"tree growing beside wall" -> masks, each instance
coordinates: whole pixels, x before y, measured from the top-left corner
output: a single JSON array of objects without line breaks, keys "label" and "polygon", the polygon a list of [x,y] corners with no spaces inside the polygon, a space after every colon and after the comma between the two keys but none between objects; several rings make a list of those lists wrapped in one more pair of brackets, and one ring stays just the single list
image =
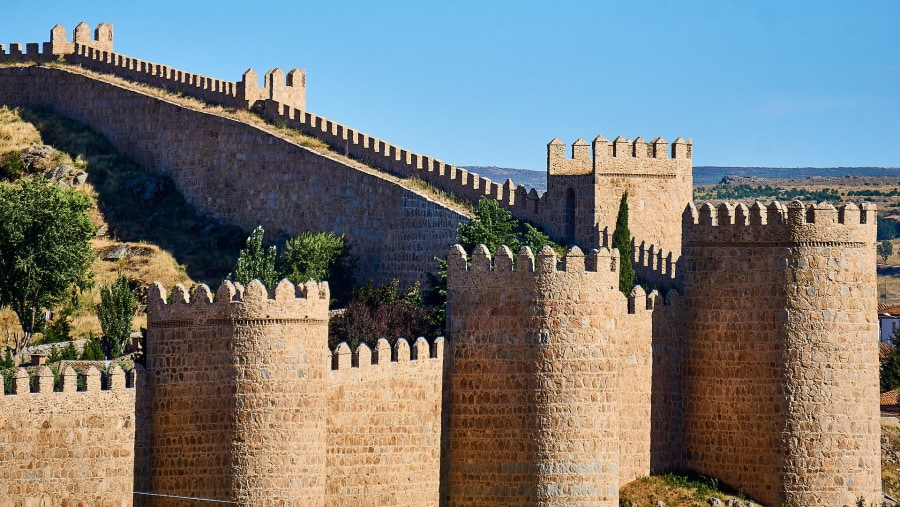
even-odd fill
[{"label": "tree growing beside wall", "polygon": [[275,268],[276,256],[276,248],[272,246],[265,248],[263,244],[265,231],[261,226],[257,226],[246,240],[245,248],[241,250],[233,274],[233,280],[246,286],[254,279],[258,280],[269,289],[273,288],[277,282],[277,273]]},{"label": "tree growing beside wall", "polygon": [[245,285],[254,279],[259,279],[270,291],[280,279],[286,278],[296,285],[302,284],[313,278],[316,282],[328,281],[334,302],[345,303],[351,294],[355,260],[350,251],[350,246],[344,235],[338,235],[330,231],[315,233],[308,231],[285,242],[281,255],[277,255],[277,249],[274,245],[267,248],[263,246],[265,230],[259,225],[247,239],[245,248],[241,251],[232,276],[233,280]]},{"label": "tree growing beside wall", "polygon": [[41,178],[25,178],[14,184],[0,184],[0,306],[8,306],[15,312],[24,331],[24,338],[14,345],[14,354],[18,357],[30,340],[31,335],[40,323],[41,309],[52,307],[68,294],[71,287],[82,289],[88,287],[93,256],[89,241],[93,236],[93,226],[87,214],[92,205],[87,196],[70,189],[64,189]]},{"label": "tree growing beside wall", "polygon": [[132,328],[132,321],[137,310],[137,300],[129,285],[128,279],[124,274],[120,274],[114,284],[101,286],[101,302],[96,306],[96,311],[105,339],[109,357],[113,358],[120,357],[127,348]]},{"label": "tree growing beside wall", "polygon": [[621,199],[615,228],[612,241],[613,247],[619,249],[620,259],[620,274],[619,287],[621,292],[627,296],[630,295],[634,287],[636,276],[632,261],[633,257],[633,250],[632,237],[629,229],[628,220],[629,211],[627,199],[628,195],[626,191]]}]

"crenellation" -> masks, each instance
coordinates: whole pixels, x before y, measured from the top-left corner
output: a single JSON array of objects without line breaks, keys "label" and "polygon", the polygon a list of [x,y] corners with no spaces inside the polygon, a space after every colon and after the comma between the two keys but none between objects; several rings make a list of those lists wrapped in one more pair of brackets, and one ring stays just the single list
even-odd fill
[{"label": "crenellation", "polygon": [[[314,136],[349,156],[395,175],[414,176],[471,201],[487,196],[569,246],[561,260],[551,248],[489,251],[481,244],[468,254],[457,244],[448,253],[447,339],[378,339],[374,347],[340,345],[328,351],[328,283],[280,281],[271,292],[260,283],[222,283],[217,289],[151,286],[148,293],[147,369],[134,384],[115,363],[86,371],[84,391],[77,391],[78,372],[61,363],[62,393],[53,393],[53,374],[46,366],[36,369],[33,387],[24,368],[14,374],[15,395],[0,397],[0,413],[39,416],[0,420],[0,447],[25,456],[52,443],[56,457],[0,465],[0,490],[55,491],[42,502],[73,505],[85,499],[57,492],[90,487],[98,504],[127,505],[137,488],[244,504],[384,505],[618,505],[618,488],[640,476],[687,468],[717,477],[765,504],[838,505],[880,500],[876,344],[874,329],[876,211],[874,205],[692,203],[692,139],[578,139],[569,159],[559,138],[548,143],[548,191],[542,194],[507,180],[502,185],[432,157],[420,155],[305,110],[305,71],[271,69],[260,88],[257,74],[249,69],[239,82],[222,81],[112,52],[112,25],[90,30],[81,23],[69,43],[63,27],[54,27],[41,55],[35,43],[0,48],[0,61],[57,59],[232,107],[253,108],[268,118]],[[364,255],[373,275],[420,272],[433,251],[411,254],[424,240],[443,249],[463,219],[381,177],[292,144],[264,129],[186,108],[64,68],[40,65],[0,70],[0,89],[24,105],[46,103],[95,127],[143,165],[165,168],[195,205],[243,226],[289,227],[297,216],[328,215],[324,229],[340,230],[353,221],[362,244],[374,238]],[[658,291],[635,286],[626,297],[619,290],[620,252],[608,246],[621,196],[627,192],[636,273]],[[85,480],[14,482],[7,470],[87,471]],[[178,125],[190,125],[226,142],[191,141],[186,150],[161,151]],[[277,192],[260,206],[272,187],[292,189],[301,179],[308,190]],[[123,111],[92,111],[99,104],[128,104]],[[183,155],[209,154],[209,168]],[[435,215],[407,239],[422,214]],[[219,183],[243,175],[236,191]],[[219,202],[246,203],[246,210],[218,206]],[[115,472],[96,477],[97,461]]]}]

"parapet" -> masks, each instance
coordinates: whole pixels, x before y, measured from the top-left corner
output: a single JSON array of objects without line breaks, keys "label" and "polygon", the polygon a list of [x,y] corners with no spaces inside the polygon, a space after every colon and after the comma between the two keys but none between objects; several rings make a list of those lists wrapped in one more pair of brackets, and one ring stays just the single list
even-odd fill
[{"label": "parapet", "polygon": [[875,204],[863,203],[859,206],[850,202],[837,207],[825,202],[807,205],[795,200],[785,205],[776,201],[766,206],[756,201],[750,208],[743,204],[722,203],[717,207],[707,202],[698,208],[690,202],[683,212],[683,228],[685,244],[689,246],[747,243],[776,243],[788,245],[808,246],[862,246],[874,243],[877,224]]},{"label": "parapet", "polygon": [[[126,390],[133,390],[136,381],[126,381],[126,375],[136,375],[134,370],[127,373],[117,363],[112,363],[104,374],[97,367],[89,366],[82,376],[84,380],[80,389],[78,385],[78,374],[75,369],[68,365],[63,366],[60,375],[61,390],[54,393],[55,378],[53,372],[49,366],[45,365],[40,366],[34,374],[34,385],[32,381],[27,369],[23,367],[18,368],[13,378],[13,392],[9,395],[27,395],[31,396],[42,395],[58,395],[64,393],[91,393],[104,391],[119,392]],[[0,404],[4,398],[0,395]]]},{"label": "parapet", "polygon": [[156,282],[150,286],[147,306],[148,320],[152,322],[169,321],[201,324],[208,319],[297,320],[327,322],[330,294],[327,282],[318,283],[312,280],[296,287],[287,279],[280,281],[270,294],[258,280],[253,280],[246,288],[226,280],[220,286],[214,296],[207,285],[200,284],[190,292],[181,284],[176,285],[170,296],[160,283]]},{"label": "parapet", "polygon": [[407,363],[414,362],[421,363],[433,359],[439,362],[443,361],[445,342],[444,337],[438,337],[431,343],[423,337],[419,337],[411,344],[403,337],[396,339],[393,348],[387,339],[381,337],[377,342],[374,352],[366,343],[360,343],[356,349],[351,349],[346,342],[339,343],[332,354],[332,370],[366,369],[375,366],[387,366],[393,363]]},{"label": "parapet", "polygon": [[583,139],[579,138],[571,146],[571,158],[567,158],[565,154],[566,145],[556,137],[547,144],[547,167],[548,175],[586,175],[602,171],[604,160],[613,159],[690,160],[692,155],[692,140],[685,141],[679,136],[670,146],[664,138],[658,137],[648,143],[641,137],[631,140],[620,136],[611,142],[599,134],[590,145]]}]

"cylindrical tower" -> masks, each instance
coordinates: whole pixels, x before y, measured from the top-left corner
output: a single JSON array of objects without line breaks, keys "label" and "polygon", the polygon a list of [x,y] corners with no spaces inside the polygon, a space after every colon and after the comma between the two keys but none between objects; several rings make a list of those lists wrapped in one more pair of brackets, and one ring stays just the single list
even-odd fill
[{"label": "cylindrical tower", "polygon": [[233,434],[234,388],[234,370],[231,358],[232,329],[228,318],[232,295],[223,285],[215,301],[206,285],[201,285],[189,296],[183,285],[176,286],[169,299],[162,285],[155,283],[149,289],[147,310],[148,328],[146,357],[150,394],[149,418],[151,422],[149,444],[150,477],[137,492],[157,495],[137,498],[161,507],[179,506],[189,502],[176,497],[230,500],[230,475],[232,471],[230,448]]},{"label": "cylindrical tower", "polygon": [[154,283],[148,301],[148,370],[152,386],[152,428],[151,493],[168,496],[153,496],[153,504],[167,507],[187,504],[193,499],[234,501],[247,506],[324,506],[325,500],[326,455],[324,374],[329,362],[327,330],[329,292],[326,284],[309,283],[296,288],[285,280],[276,287],[274,300],[257,280],[244,289],[225,281],[213,299],[208,289],[202,285],[189,297],[183,287],[177,285],[168,304],[164,288]]},{"label": "cylindrical tower", "polygon": [[879,383],[878,328],[873,309],[877,307],[876,266],[875,262],[876,220],[874,205],[863,204],[861,212],[853,204],[842,207],[840,212],[828,204],[805,207],[795,200],[787,205],[787,223],[791,241],[786,264],[785,386],[788,414],[784,443],[785,494],[788,503],[798,505],[852,505],[862,496],[868,506],[881,503]]},{"label": "cylindrical tower", "polygon": [[232,305],[231,319],[234,327],[235,406],[234,413],[234,438],[231,448],[234,471],[232,478],[233,498],[242,505],[298,507],[325,505],[326,445],[324,376],[330,355],[327,346],[327,330],[329,293],[327,284],[308,283],[297,289],[285,279],[276,287],[274,300],[268,298],[265,287],[255,279],[244,290],[240,304]]},{"label": "cylindrical tower", "polygon": [[[473,252],[469,269],[465,252],[457,245],[448,258],[448,314],[450,331],[450,422],[448,478],[449,502],[453,506],[584,505],[617,505],[620,476],[618,332],[627,326],[628,302],[618,290],[617,255],[595,251],[586,258],[576,247],[567,254],[559,271],[555,254],[548,247],[539,254],[537,263],[527,248],[518,255],[514,267],[512,253],[502,246],[492,264],[489,252],[481,245]],[[646,434],[649,441],[649,404]],[[649,454],[644,473],[649,473]],[[645,300],[636,306],[647,308]]]},{"label": "cylindrical tower", "polygon": [[687,467],[713,476],[769,505],[850,505],[863,496],[867,504],[880,501],[880,450],[879,446],[877,324],[871,310],[876,304],[874,252],[875,209],[865,204],[861,210],[851,203],[838,210],[827,204],[807,207],[796,201],[786,207],[774,202],[769,208],[706,204],[698,210],[690,204],[684,216],[683,278],[688,314],[685,359],[685,439]]}]

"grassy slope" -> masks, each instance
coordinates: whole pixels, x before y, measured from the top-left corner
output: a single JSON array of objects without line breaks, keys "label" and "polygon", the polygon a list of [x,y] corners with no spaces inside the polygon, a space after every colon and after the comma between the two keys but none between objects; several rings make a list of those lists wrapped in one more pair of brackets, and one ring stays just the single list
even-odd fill
[{"label": "grassy slope", "polygon": [[[107,226],[108,235],[92,239],[92,246],[98,254],[127,241],[135,255],[116,261],[104,261],[98,256],[93,265],[95,286],[89,291],[78,296],[71,319],[73,336],[82,337],[89,333],[100,334],[100,328],[92,307],[99,301],[100,285],[111,283],[121,270],[138,286],[145,286],[157,280],[170,287],[177,283],[193,284],[195,280],[213,282],[229,272],[243,239],[243,233],[238,229],[220,225],[194,212],[175,191],[170,191],[158,199],[146,201],[121,189],[123,182],[145,174],[140,168],[116,153],[105,139],[81,125],[46,111],[13,110],[0,107],[0,164],[14,151],[19,151],[33,144],[47,144],[60,150],[54,163],[72,165],[89,173],[87,182],[76,189],[91,197],[94,206],[90,212],[95,227]],[[5,331],[15,332],[19,329],[15,315],[6,310],[0,313],[0,336],[5,337]],[[146,317],[141,313],[135,319],[135,328],[145,325]]]}]

